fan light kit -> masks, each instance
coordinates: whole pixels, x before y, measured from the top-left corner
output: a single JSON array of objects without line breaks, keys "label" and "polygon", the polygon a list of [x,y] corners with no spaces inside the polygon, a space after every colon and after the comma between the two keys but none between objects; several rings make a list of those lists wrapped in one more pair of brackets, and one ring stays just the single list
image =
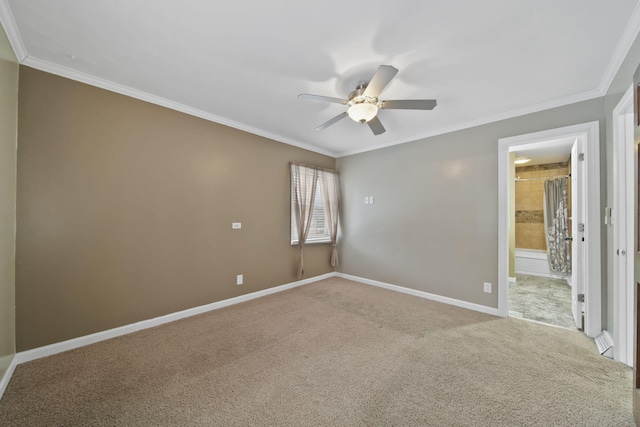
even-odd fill
[{"label": "fan light kit", "polygon": [[376,104],[364,102],[351,105],[347,111],[350,118],[355,121],[363,123],[368,122],[376,116],[378,111],[378,108]]},{"label": "fan light kit", "polygon": [[340,114],[317,127],[316,130],[325,129],[348,115],[353,120],[360,123],[367,123],[375,136],[384,133],[385,129],[377,116],[379,109],[398,109],[431,110],[437,105],[436,100],[395,100],[379,101],[377,97],[399,71],[394,67],[387,65],[380,65],[369,83],[360,83],[354,91],[350,93],[348,99],[343,99],[303,93],[298,97],[314,100],[348,105],[347,111]]}]

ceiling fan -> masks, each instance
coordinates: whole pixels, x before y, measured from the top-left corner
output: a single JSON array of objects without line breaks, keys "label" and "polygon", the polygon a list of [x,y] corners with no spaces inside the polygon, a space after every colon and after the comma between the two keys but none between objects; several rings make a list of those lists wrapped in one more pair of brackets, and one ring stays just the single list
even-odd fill
[{"label": "ceiling fan", "polygon": [[350,93],[348,99],[344,99],[304,93],[300,94],[299,97],[312,100],[343,104],[349,106],[347,110],[315,128],[315,130],[322,130],[332,125],[347,116],[357,122],[368,124],[375,136],[386,132],[377,115],[379,109],[398,109],[431,110],[437,105],[436,100],[393,100],[379,101],[378,96],[398,72],[395,67],[387,65],[380,65],[368,84],[364,82],[359,84],[354,91]]}]

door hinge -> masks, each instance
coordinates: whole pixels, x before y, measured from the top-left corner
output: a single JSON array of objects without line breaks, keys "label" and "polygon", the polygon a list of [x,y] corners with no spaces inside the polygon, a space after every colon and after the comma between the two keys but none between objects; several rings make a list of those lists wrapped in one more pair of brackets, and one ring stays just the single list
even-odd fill
[{"label": "door hinge", "polygon": [[579,153],[578,156],[578,160],[580,161],[584,161],[585,159],[585,154],[583,153]]},{"label": "door hinge", "polygon": [[578,232],[584,232],[585,230],[585,224],[583,223],[579,223],[578,226]]},{"label": "door hinge", "polygon": [[580,302],[584,302],[585,298],[584,294],[578,294],[577,297],[577,301]]}]

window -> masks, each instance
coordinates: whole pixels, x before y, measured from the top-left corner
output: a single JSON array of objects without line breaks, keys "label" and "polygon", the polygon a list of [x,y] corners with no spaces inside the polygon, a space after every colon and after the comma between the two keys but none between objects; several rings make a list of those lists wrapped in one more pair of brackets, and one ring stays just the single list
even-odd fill
[{"label": "window", "polygon": [[[305,243],[327,243],[331,242],[329,231],[325,226],[325,218],[323,206],[322,193],[320,186],[320,180],[317,180],[316,184],[314,201],[313,206],[313,210],[310,227]],[[295,191],[294,183],[292,180],[291,191],[291,245],[298,245],[298,231],[295,213],[295,203],[294,205]]]},{"label": "window", "polygon": [[[313,193],[312,214],[309,227],[309,232],[305,241],[306,244],[319,243],[332,243],[331,232],[331,220],[327,216],[326,210],[329,205],[325,202],[324,197],[334,197],[333,192],[329,192],[330,196],[326,196],[327,192],[324,187],[328,179],[333,185],[333,180],[337,180],[337,173],[334,171],[321,169],[302,165],[292,164],[291,185],[291,231],[290,236],[292,245],[298,245],[298,229],[295,210],[296,187],[300,188],[302,198],[310,199]],[[315,180],[315,187],[310,186]],[[296,172],[292,172],[295,166]],[[307,190],[302,190],[305,186]]]}]

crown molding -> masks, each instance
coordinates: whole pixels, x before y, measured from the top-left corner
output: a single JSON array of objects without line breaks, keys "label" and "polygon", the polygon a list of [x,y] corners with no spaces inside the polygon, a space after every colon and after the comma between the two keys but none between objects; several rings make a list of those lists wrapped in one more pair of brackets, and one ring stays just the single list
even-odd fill
[{"label": "crown molding", "polygon": [[15,54],[18,62],[22,63],[28,55],[25,47],[16,25],[14,18],[7,0],[0,0],[0,21]]},{"label": "crown molding", "polygon": [[337,154],[338,158],[380,149],[402,144],[421,140],[427,138],[484,125],[497,122],[504,120],[568,105],[596,98],[603,96],[603,93],[599,89],[550,101],[539,104],[510,111],[496,115],[490,116],[435,130],[387,143],[361,149],[350,151],[341,152]]},{"label": "crown molding", "polygon": [[46,61],[27,56],[22,63],[26,66],[96,87],[144,101],[206,120],[227,126],[279,142],[335,158],[336,153],[306,144],[278,135],[220,116],[142,91],[119,84]]},{"label": "crown molding", "polygon": [[46,61],[30,57],[19,33],[8,0],[0,0],[0,23],[4,28],[18,61],[26,66],[107,90],[227,126],[256,135],[303,149],[336,158],[372,151],[491,123],[591,99],[605,95],[636,38],[640,32],[640,2],[635,8],[610,61],[598,88],[591,91],[483,118],[399,139],[386,143],[360,149],[345,151],[334,151],[299,142],[295,140],[195,108],[94,76],[80,72]]},{"label": "crown molding", "polygon": [[635,8],[619,42],[614,52],[607,68],[600,84],[599,89],[603,96],[606,94],[631,47],[640,32],[640,3],[638,3]]}]

